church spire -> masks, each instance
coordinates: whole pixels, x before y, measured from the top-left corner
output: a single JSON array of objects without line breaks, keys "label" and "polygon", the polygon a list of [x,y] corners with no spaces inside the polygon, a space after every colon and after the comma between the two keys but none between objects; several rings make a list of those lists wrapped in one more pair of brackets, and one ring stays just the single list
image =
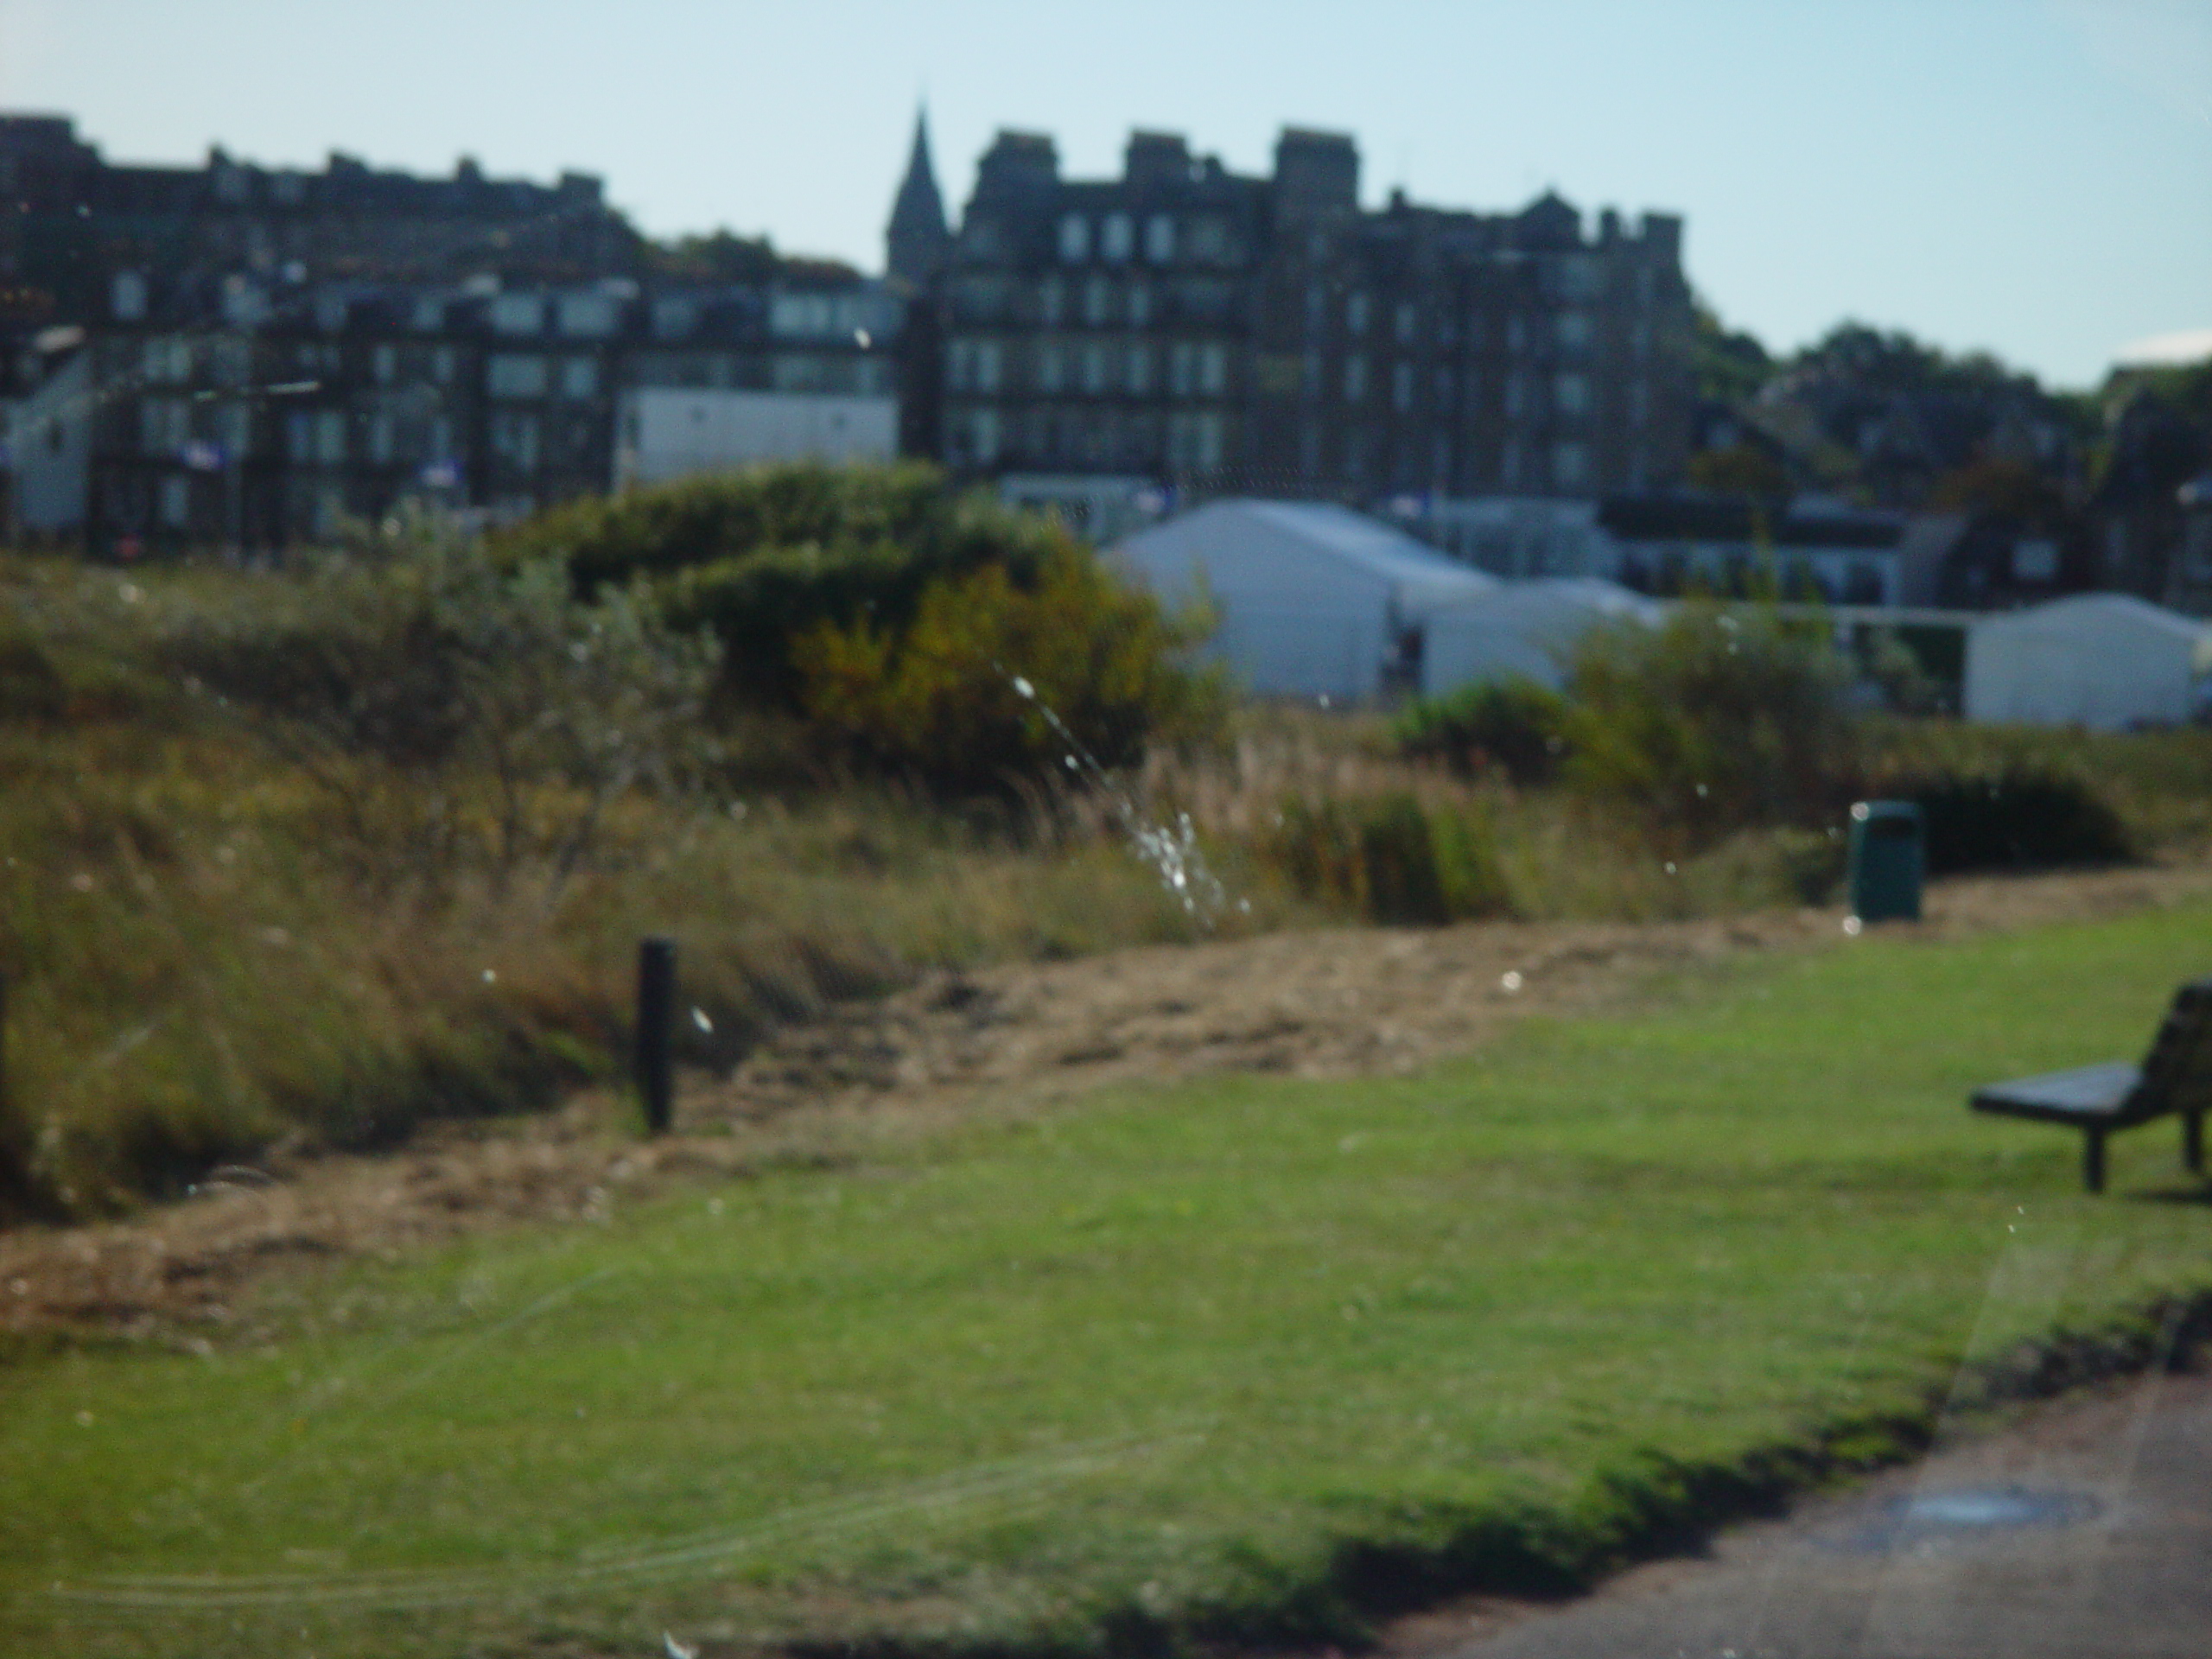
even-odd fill
[{"label": "church spire", "polygon": [[886,234],[887,275],[917,284],[925,283],[941,264],[951,241],[942,200],[934,175],[925,108],[918,109],[907,171],[898,193]]}]

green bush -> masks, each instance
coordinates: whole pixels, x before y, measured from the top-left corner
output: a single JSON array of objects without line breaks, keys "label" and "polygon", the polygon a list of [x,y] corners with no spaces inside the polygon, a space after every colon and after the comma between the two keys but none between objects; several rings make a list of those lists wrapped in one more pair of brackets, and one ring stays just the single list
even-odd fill
[{"label": "green bush", "polygon": [[1586,793],[1637,812],[1656,832],[1690,848],[1707,845],[1736,830],[1759,825],[1821,823],[1834,817],[1856,772],[1856,734],[1843,705],[1847,671],[1817,627],[1783,623],[1773,613],[1692,601],[1656,629],[1624,622],[1592,631],[1575,656],[1570,685],[1566,777]]},{"label": "green bush", "polygon": [[1885,798],[1914,799],[1923,810],[1927,867],[1931,874],[2121,862],[2133,856],[2132,842],[2120,817],[2085,777],[2057,767],[2015,764],[1980,774],[1951,773],[1895,779],[1880,789]]},{"label": "green bush", "polygon": [[1517,785],[1538,785],[1552,780],[1566,752],[1567,702],[1558,693],[1528,679],[1470,684],[1444,696],[1418,700],[1403,710],[1394,723],[1391,737],[1400,753],[1411,758],[1440,760],[1465,777],[1499,771]]},{"label": "green bush", "polygon": [[1487,819],[1467,810],[1427,805],[1408,791],[1365,798],[1327,798],[1314,805],[1296,798],[1286,803],[1262,854],[1300,894],[1385,924],[1431,925],[1508,913],[1509,906],[1494,830]]},{"label": "green bush", "polygon": [[969,790],[997,785],[1017,774],[1057,772],[1088,775],[1089,764],[1115,769],[1139,762],[1151,741],[1201,741],[1217,730],[1225,704],[1218,675],[1186,667],[1183,657],[1204,635],[1203,618],[1169,616],[1149,594],[1122,585],[1091,555],[1063,543],[1026,583],[998,563],[931,584],[904,629],[862,618],[843,626],[824,620],[798,635],[790,650],[804,712],[820,734],[845,755],[945,789]]},{"label": "green bush", "polygon": [[563,562],[583,594],[647,577],[671,624],[682,632],[706,626],[721,641],[723,690],[743,703],[792,710],[801,702],[802,677],[790,657],[792,642],[821,625],[903,629],[932,584],[999,565],[1026,584],[1068,540],[1050,520],[1010,511],[982,493],[956,494],[932,467],[905,462],[893,467],[785,465],[683,481],[571,503],[518,526],[495,543],[495,556],[512,566],[546,558]]}]

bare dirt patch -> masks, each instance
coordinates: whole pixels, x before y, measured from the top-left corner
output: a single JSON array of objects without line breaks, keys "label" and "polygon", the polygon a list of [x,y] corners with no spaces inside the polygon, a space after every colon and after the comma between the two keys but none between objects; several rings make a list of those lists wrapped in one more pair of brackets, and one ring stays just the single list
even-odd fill
[{"label": "bare dirt patch", "polygon": [[[1404,1072],[1480,1046],[1521,1017],[1624,1006],[1658,973],[1759,952],[1845,946],[1840,912],[1806,910],[1655,925],[1484,923],[1433,931],[1330,929],[932,976],[887,998],[840,1007],[767,1040],[726,1077],[686,1077],[674,1134],[642,1142],[614,1096],[590,1091],[544,1117],[434,1128],[397,1153],[365,1156],[275,1154],[255,1167],[218,1170],[191,1199],[111,1224],[0,1234],[0,1331],[66,1330],[202,1341],[238,1326],[244,1294],[258,1283],[337,1258],[391,1255],[504,1224],[601,1221],[614,1205],[689,1179],[728,1178],[796,1160],[851,1160],[874,1143],[980,1112],[1033,1109],[1110,1086],[1240,1071],[1318,1077]],[[2212,891],[2212,868],[2195,866],[1944,882],[1929,890],[1928,919],[1891,934],[1939,938],[2172,905]]]}]

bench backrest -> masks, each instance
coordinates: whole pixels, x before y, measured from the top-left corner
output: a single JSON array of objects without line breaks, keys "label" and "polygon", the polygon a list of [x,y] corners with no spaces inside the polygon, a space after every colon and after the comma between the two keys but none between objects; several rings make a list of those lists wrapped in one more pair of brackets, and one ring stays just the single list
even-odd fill
[{"label": "bench backrest", "polygon": [[2212,976],[2187,982],[2180,988],[2141,1066],[2141,1081],[2132,1099],[2136,1108],[2156,1112],[2199,1110],[2212,1111]]}]

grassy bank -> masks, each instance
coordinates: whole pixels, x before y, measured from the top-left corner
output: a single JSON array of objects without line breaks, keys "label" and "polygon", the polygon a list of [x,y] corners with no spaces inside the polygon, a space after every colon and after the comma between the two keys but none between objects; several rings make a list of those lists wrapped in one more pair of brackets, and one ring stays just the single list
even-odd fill
[{"label": "grassy bank", "polygon": [[0,1375],[0,1630],[14,1649],[92,1654],[644,1651],[663,1630],[728,1646],[874,1636],[947,1649],[1151,1651],[1176,1635],[1343,1637],[1363,1611],[1452,1586],[1569,1584],[1710,1503],[1829,1460],[1891,1453],[1928,1427],[1959,1370],[2057,1332],[2133,1333],[2155,1298],[2206,1288],[2212,1215],[2179,1177],[2167,1126],[2118,1141],[2111,1197],[2080,1195],[2072,1138],[1964,1111],[1974,1083],[2139,1049],[2176,980],[2207,968],[2203,908],[1948,945],[1881,938],[1676,986],[1670,1006],[1639,1017],[1531,1025],[1484,1055],[1409,1080],[1330,1084],[1246,1080],[1139,1095],[924,1141],[854,1146],[850,1156],[543,1233],[481,1241],[424,1262],[346,1270],[297,1300],[242,1310],[258,1336],[197,1354],[99,1349],[16,1356]]}]

